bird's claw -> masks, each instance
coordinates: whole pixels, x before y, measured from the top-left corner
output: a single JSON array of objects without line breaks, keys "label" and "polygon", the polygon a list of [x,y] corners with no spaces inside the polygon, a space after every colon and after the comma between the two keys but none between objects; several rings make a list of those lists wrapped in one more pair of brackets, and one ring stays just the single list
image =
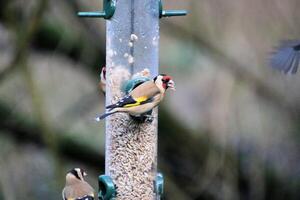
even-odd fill
[{"label": "bird's claw", "polygon": [[144,115],[145,119],[145,122],[152,123],[154,119],[155,118],[151,115]]}]

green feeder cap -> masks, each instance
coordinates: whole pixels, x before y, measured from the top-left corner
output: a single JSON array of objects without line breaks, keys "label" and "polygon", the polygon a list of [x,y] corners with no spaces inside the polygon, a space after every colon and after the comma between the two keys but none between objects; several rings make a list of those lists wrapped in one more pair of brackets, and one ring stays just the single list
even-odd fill
[{"label": "green feeder cap", "polygon": [[116,194],[115,186],[110,176],[104,175],[102,175],[98,177],[99,189],[98,196],[99,200],[110,200],[114,199],[114,198]]}]

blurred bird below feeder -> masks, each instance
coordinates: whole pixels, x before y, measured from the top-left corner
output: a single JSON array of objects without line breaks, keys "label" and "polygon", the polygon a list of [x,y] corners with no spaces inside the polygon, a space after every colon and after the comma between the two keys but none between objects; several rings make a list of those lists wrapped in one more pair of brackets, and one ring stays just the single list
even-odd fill
[{"label": "blurred bird below feeder", "polygon": [[297,72],[299,66],[300,54],[300,40],[285,40],[287,41],[282,41],[279,46],[272,55],[271,58],[270,63],[271,67],[277,70],[284,72],[285,74],[289,73],[294,74]]},{"label": "blurred bird below feeder", "polygon": [[79,168],[74,168],[67,173],[66,178],[66,183],[62,193],[63,200],[94,200],[94,190],[84,179],[84,177],[88,175],[87,174],[83,169]]}]

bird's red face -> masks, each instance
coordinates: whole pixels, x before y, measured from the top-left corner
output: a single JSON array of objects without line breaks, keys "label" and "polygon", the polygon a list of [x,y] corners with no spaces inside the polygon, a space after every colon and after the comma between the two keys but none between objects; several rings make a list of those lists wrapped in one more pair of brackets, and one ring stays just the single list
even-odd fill
[{"label": "bird's red face", "polygon": [[163,88],[166,89],[170,88],[171,89],[175,91],[175,85],[174,81],[173,81],[171,76],[165,75],[162,77]]}]

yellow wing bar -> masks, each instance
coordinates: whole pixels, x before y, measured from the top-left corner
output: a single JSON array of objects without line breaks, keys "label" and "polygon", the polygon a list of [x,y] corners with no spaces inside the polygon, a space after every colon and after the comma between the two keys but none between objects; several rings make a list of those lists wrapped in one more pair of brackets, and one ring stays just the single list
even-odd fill
[{"label": "yellow wing bar", "polygon": [[133,103],[124,105],[125,108],[137,106],[139,105],[143,102],[147,100],[147,96],[141,96],[143,97],[139,97],[134,100],[137,102]]}]

